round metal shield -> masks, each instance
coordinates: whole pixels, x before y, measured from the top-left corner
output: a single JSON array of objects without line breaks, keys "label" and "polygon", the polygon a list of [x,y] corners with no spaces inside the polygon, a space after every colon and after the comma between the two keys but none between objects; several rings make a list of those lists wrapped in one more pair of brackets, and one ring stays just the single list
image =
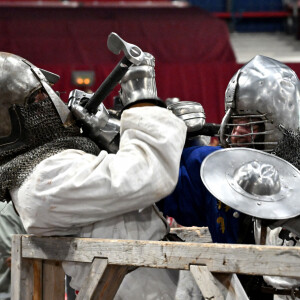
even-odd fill
[{"label": "round metal shield", "polygon": [[214,152],[205,158],[201,166],[200,175],[205,186],[216,198],[225,204],[241,212],[258,218],[269,219],[284,219],[294,217],[300,214],[300,171],[291,164],[284,160],[274,155],[254,149],[244,148],[229,148]]}]

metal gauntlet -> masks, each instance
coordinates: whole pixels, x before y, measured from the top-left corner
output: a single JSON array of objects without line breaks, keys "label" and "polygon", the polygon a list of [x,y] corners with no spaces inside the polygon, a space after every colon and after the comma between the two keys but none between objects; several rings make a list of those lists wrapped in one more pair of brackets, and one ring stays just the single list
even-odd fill
[{"label": "metal gauntlet", "polygon": [[205,113],[203,108],[201,104],[196,102],[188,101],[181,101],[177,100],[173,102],[168,99],[167,102],[172,103],[166,107],[170,110],[178,117],[184,121],[187,127],[187,132],[190,133],[197,131],[198,131],[204,126],[205,122]]},{"label": "metal gauntlet", "polygon": [[94,94],[88,94],[79,90],[75,90],[70,93],[69,98],[68,106],[81,127],[83,131],[83,135],[88,137],[92,140],[102,149],[106,150],[111,153],[115,153],[118,152],[120,135],[119,136],[120,128],[120,121],[109,114],[103,103],[100,104],[96,113],[90,113],[83,107],[83,103],[89,100]]},{"label": "metal gauntlet", "polygon": [[135,104],[140,103],[152,103],[159,106],[165,107],[165,103],[157,97],[157,93],[155,77],[155,72],[154,68],[155,64],[155,58],[150,54],[145,52],[144,59],[140,65],[132,65],[127,72],[120,82],[121,86],[119,93],[121,101],[125,109]]}]

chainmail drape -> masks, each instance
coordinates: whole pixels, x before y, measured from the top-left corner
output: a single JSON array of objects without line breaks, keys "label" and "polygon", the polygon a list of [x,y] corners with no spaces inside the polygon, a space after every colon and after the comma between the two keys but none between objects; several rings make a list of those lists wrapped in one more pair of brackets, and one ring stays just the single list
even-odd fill
[{"label": "chainmail drape", "polygon": [[20,105],[21,114],[24,118],[24,134],[26,137],[24,143],[17,144],[13,149],[3,151],[0,145],[0,201],[10,201],[9,190],[13,188],[19,187],[22,183],[32,171],[35,166],[44,159],[67,149],[78,149],[96,155],[101,151],[96,144],[89,139],[80,135],[80,129],[76,126],[64,127],[50,99],[48,99],[41,102],[32,104],[25,107]]},{"label": "chainmail drape", "polygon": [[298,169],[300,170],[300,132],[298,129],[297,131],[285,129],[284,127],[280,126],[280,130],[281,130],[283,134],[283,138],[279,141],[273,152],[273,154],[287,161],[293,165]]}]

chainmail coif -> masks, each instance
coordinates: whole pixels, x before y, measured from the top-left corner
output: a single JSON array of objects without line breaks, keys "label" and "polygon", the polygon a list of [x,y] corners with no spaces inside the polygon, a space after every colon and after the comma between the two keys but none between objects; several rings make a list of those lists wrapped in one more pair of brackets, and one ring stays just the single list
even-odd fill
[{"label": "chainmail coif", "polygon": [[0,144],[0,201],[10,200],[9,190],[20,186],[32,171],[35,166],[43,160],[64,150],[69,149],[78,149],[96,155],[101,151],[96,144],[89,139],[80,135],[80,129],[75,125],[66,128],[64,127],[56,110],[50,99],[46,100],[26,106],[20,106],[20,110],[24,120],[24,133],[26,137],[24,143],[17,144],[13,149],[3,151]]},{"label": "chainmail coif", "polygon": [[300,146],[300,131],[288,130],[286,129],[282,126],[280,126],[280,130],[281,130],[283,134],[283,138],[279,141],[273,152],[275,155],[287,161],[293,165],[298,169],[300,170],[300,150],[299,152]]}]

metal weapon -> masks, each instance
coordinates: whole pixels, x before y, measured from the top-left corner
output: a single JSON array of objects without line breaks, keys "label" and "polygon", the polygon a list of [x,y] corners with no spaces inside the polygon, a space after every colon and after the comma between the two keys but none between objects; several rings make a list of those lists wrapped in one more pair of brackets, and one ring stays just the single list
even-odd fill
[{"label": "metal weapon", "polygon": [[188,137],[194,137],[200,135],[209,136],[213,137],[214,136],[218,136],[219,131],[220,127],[220,124],[212,123],[205,123],[201,129],[191,132],[187,133]]},{"label": "metal weapon", "polygon": [[108,95],[119,82],[128,70],[131,65],[133,64],[137,65],[141,64],[144,58],[144,53],[138,46],[125,42],[120,36],[113,32],[108,36],[107,45],[109,50],[115,54],[119,54],[122,50],[125,54],[124,56],[108,76],[89,100],[85,106],[85,107],[89,113],[96,113],[98,107],[101,103]]}]

